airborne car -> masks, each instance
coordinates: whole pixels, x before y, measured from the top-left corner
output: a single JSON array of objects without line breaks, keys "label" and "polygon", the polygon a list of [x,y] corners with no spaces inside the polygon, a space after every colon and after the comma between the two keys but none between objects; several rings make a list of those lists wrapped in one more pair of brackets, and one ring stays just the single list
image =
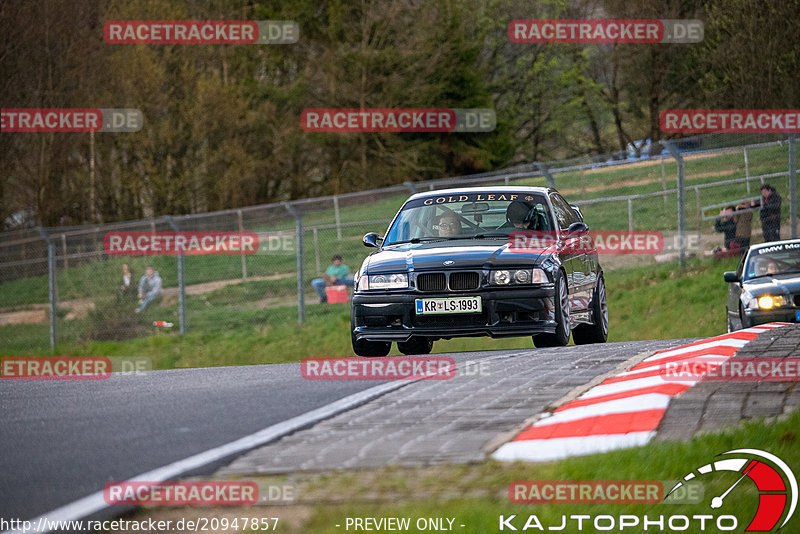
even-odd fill
[{"label": "airborne car", "polygon": [[728,282],[727,319],[728,331],[744,328],[773,321],[800,322],[800,239],[764,243],[751,246],[738,265],[737,271],[724,272],[724,281]]},{"label": "airborne car", "polygon": [[[351,332],[353,351],[360,356],[385,356],[395,341],[403,354],[429,354],[435,340],[463,336],[488,336],[495,337],[532,336],[535,347],[567,345],[571,332],[575,344],[606,342],[608,330],[608,319],[604,278],[594,247],[569,246],[589,236],[580,210],[570,204],[554,189],[540,187],[485,187],[442,190],[416,194],[405,201],[383,238],[372,232],[363,237],[364,245],[378,249],[366,258],[356,275],[351,314]],[[539,241],[520,241],[526,246],[514,246],[519,233],[550,236]]]}]

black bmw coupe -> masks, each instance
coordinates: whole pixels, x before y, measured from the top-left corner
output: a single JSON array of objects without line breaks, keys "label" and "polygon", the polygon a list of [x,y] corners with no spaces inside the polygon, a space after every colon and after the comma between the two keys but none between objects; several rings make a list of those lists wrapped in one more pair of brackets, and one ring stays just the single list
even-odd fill
[{"label": "black bmw coupe", "polygon": [[374,232],[363,236],[364,245],[378,249],[366,258],[356,275],[351,314],[352,349],[360,356],[385,356],[395,341],[403,354],[428,354],[435,340],[463,336],[489,336],[493,337],[532,336],[535,347],[567,345],[571,335],[576,344],[606,342],[608,331],[608,316],[604,281],[596,250],[587,242],[588,228],[578,207],[572,206],[554,189],[538,187],[485,187],[442,190],[415,194],[404,203],[383,238]]},{"label": "black bmw coupe", "polygon": [[737,271],[724,272],[724,281],[729,283],[726,309],[728,332],[739,329],[775,321],[792,322],[800,322],[800,239],[775,242],[769,242],[751,246],[746,254],[742,256]]}]

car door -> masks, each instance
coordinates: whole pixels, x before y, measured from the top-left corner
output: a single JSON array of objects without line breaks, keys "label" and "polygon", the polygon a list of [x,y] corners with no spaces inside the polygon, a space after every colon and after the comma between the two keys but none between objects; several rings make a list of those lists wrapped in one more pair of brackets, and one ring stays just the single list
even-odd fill
[{"label": "car door", "polygon": [[581,308],[580,304],[583,273],[582,254],[578,236],[569,236],[567,232],[570,225],[578,220],[577,216],[567,202],[558,193],[551,193],[549,197],[558,231],[559,253],[567,275],[567,281],[571,313]]},{"label": "car door", "polygon": [[742,281],[744,273],[744,268],[746,261],[746,255],[743,255],[741,258],[736,270],[738,279],[738,282],[728,283],[728,296],[726,306],[727,317],[731,324],[737,327],[742,327],[740,323],[741,319],[739,312],[739,308],[742,289]]}]

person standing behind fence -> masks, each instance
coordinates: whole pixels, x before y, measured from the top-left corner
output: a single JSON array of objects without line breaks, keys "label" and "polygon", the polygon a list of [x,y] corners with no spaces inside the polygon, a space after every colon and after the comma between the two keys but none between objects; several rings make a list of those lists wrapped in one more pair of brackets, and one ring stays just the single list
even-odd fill
[{"label": "person standing behind fence", "polygon": [[147,266],[145,275],[141,277],[138,288],[138,293],[140,301],[140,306],[134,311],[138,313],[142,312],[148,304],[157,299],[161,299],[163,293],[162,286],[162,280],[158,272],[154,270],[152,266]]},{"label": "person standing behind fence", "polygon": [[118,300],[134,301],[136,295],[136,291],[134,283],[135,279],[134,272],[129,268],[128,264],[122,264],[122,283],[118,290]]},{"label": "person standing behind fence", "polygon": [[723,248],[726,250],[730,249],[732,243],[736,237],[737,231],[737,224],[734,220],[734,206],[729,206],[720,210],[719,216],[716,219],[714,228],[716,232],[720,232],[724,234]]},{"label": "person standing behind fence", "polygon": [[743,253],[746,252],[750,245],[752,226],[752,212],[748,203],[745,201],[737,206],[733,215],[733,220],[735,223],[735,237],[732,243],[736,243]]},{"label": "person standing behind fence", "polygon": [[352,287],[354,282],[349,270],[348,266],[342,263],[342,257],[337,254],[332,257],[332,264],[327,268],[326,273],[322,278],[313,279],[311,283],[320,298],[320,303],[327,303],[326,286],[345,285]]},{"label": "person standing behind fence", "polygon": [[765,242],[776,241],[780,240],[781,197],[777,192],[774,187],[768,184],[762,184],[761,189],[762,197],[760,203],[761,208],[760,213],[760,217],[762,225],[762,230]]}]

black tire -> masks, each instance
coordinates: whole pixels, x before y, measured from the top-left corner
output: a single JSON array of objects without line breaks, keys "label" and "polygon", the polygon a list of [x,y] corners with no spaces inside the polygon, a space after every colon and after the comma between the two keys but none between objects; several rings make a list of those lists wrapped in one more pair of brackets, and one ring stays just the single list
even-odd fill
[{"label": "black tire", "polygon": [[351,311],[351,342],[353,351],[356,355],[364,357],[384,357],[391,351],[391,342],[384,342],[364,340],[358,340],[354,332],[355,326]]},{"label": "black tire", "polygon": [[570,335],[570,321],[569,300],[565,275],[559,270],[555,282],[555,292],[554,299],[556,323],[556,332],[553,334],[538,334],[533,336],[533,342],[536,348],[565,346],[569,343]]},{"label": "black tire", "polygon": [[398,342],[397,345],[399,351],[405,355],[428,354],[432,351],[433,343],[433,339],[426,337],[412,337],[408,342]]},{"label": "black tire", "polygon": [[582,324],[575,327],[572,332],[573,342],[577,345],[600,343],[606,343],[608,335],[608,311],[604,279],[602,273],[599,278],[596,290],[590,308],[591,317],[594,324]]}]

